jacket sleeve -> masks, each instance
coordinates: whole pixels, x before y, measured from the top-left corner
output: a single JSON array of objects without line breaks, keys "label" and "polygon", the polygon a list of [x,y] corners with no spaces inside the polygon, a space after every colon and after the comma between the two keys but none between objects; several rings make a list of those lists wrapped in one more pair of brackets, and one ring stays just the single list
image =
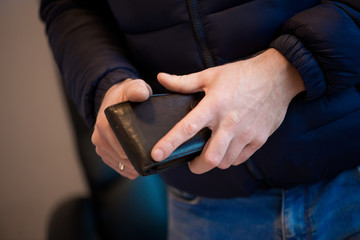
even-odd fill
[{"label": "jacket sleeve", "polygon": [[315,99],[325,94],[340,91],[356,85],[360,83],[360,11],[360,1],[343,0],[339,1],[323,1],[317,6],[301,12],[288,20],[285,24],[281,35],[272,42],[271,46],[278,50],[297,68],[305,83],[307,99]]},{"label": "jacket sleeve", "polygon": [[[326,177],[333,176],[341,172],[355,167],[360,164],[359,154],[359,121],[360,113],[357,109],[358,103],[351,104],[351,101],[358,101],[359,92],[353,86],[360,87],[360,1],[342,0],[338,1],[323,1],[314,7],[301,12],[286,21],[280,35],[270,45],[278,50],[297,68],[303,79],[306,87],[305,101],[302,97],[295,98],[293,102],[302,102],[293,108],[289,108],[286,119],[276,132],[271,136],[266,144],[253,155],[252,159],[254,164],[263,174],[268,183],[272,186],[279,187],[290,187],[298,184],[315,182]],[[336,117],[345,114],[336,121],[318,124],[315,116],[313,126],[308,125],[302,114],[312,115],[316,113],[320,116],[324,113],[334,112]],[[347,99],[347,105],[338,106],[343,99]],[[321,121],[321,116],[317,119]]]},{"label": "jacket sleeve", "polygon": [[62,75],[67,93],[72,101],[76,104],[78,110],[82,116],[91,127],[94,124],[97,111],[100,105],[103,96],[108,88],[114,84],[128,78],[138,78],[138,74],[135,68],[128,62],[124,56],[124,52],[121,46],[122,40],[121,35],[114,31],[117,27],[109,9],[105,1],[83,0],[41,0],[40,13],[41,18],[46,24],[46,30],[54,57]]}]

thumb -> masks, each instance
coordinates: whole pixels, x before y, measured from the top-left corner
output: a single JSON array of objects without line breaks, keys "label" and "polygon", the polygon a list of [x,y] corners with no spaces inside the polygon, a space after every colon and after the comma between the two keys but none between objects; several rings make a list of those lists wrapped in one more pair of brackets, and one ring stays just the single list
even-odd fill
[{"label": "thumb", "polygon": [[129,81],[126,87],[125,94],[125,96],[126,100],[136,102],[140,102],[144,101],[149,98],[149,97],[152,93],[152,89],[151,88],[145,81],[138,79],[130,81]]},{"label": "thumb", "polygon": [[200,73],[196,73],[185,75],[172,75],[165,73],[159,73],[157,77],[158,81],[166,88],[174,92],[185,93],[193,93],[202,91],[203,87],[203,84],[200,77]]}]

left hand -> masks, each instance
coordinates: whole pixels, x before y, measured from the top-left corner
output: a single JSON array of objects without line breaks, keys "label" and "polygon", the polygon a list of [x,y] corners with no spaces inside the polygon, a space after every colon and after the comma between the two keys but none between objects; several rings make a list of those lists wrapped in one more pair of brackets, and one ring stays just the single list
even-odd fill
[{"label": "left hand", "polygon": [[190,170],[194,173],[199,174],[204,173],[216,167],[223,169],[228,168],[232,165],[237,165],[245,161],[266,142],[268,138],[280,125],[284,118],[291,99],[305,88],[301,77],[295,68],[276,49],[270,49],[252,58],[207,69],[203,71],[183,76],[178,76],[160,73],[158,77],[159,82],[171,91],[185,93],[205,92],[205,96],[195,108],[169,131],[154,147],[152,151],[153,160],[161,161],[170,155],[176,148],[189,139],[206,126],[212,130],[212,135],[206,144],[200,156],[189,162]]},{"label": "left hand", "polygon": [[133,180],[137,178],[139,175],[129,160],[111,128],[105,115],[104,110],[109,106],[117,103],[126,101],[139,102],[145,101],[152,94],[152,90],[148,84],[142,79],[131,79],[129,78],[110,87],[107,91],[103,99],[98,113],[91,140],[95,147],[96,152],[106,164],[123,176]]}]

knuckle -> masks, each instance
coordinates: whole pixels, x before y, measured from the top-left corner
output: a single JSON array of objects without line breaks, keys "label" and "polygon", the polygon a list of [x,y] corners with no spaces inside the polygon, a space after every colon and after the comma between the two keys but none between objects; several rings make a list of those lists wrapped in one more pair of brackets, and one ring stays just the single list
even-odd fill
[{"label": "knuckle", "polygon": [[146,88],[147,86],[146,87],[146,82],[140,79],[135,79],[133,83],[134,83],[134,87],[137,88]]},{"label": "knuckle", "polygon": [[142,85],[146,83],[141,79],[132,79],[132,80],[128,82],[128,84],[133,86],[136,85]]},{"label": "knuckle", "polygon": [[226,100],[226,96],[225,96],[218,94],[214,94],[210,96],[212,97],[210,98],[209,96],[209,100],[208,100],[212,107],[212,109],[216,110],[217,112],[220,109],[224,109],[225,104]]},{"label": "knuckle", "polygon": [[95,150],[96,154],[100,156],[102,155],[102,150],[97,146],[96,145]]},{"label": "knuckle", "polygon": [[253,140],[251,145],[252,145],[254,150],[258,149],[259,148],[263,145],[264,145],[268,138],[266,135],[260,135],[256,137]]},{"label": "knuckle", "polygon": [[214,155],[212,154],[205,154],[203,157],[203,159],[204,163],[205,163],[211,167],[217,167],[219,164],[221,159],[220,159]]},{"label": "knuckle", "polygon": [[236,156],[233,154],[223,159],[222,160],[218,165],[217,167],[221,169],[226,169],[230,167],[235,160],[236,160],[237,156]]},{"label": "knuckle", "polygon": [[[176,82],[174,83],[177,85],[175,85],[178,90],[178,92],[182,93],[187,92],[187,86],[183,84],[176,84]],[[180,81],[177,83],[181,83],[183,78],[185,81],[186,79],[186,77],[182,76],[180,77],[179,78]]]},{"label": "knuckle", "polygon": [[98,139],[97,141],[97,136],[95,136],[94,133],[91,137],[91,142],[95,147],[97,145]]},{"label": "knuckle", "polygon": [[130,94],[137,91],[145,89],[147,90],[148,89],[147,86],[146,82],[140,79],[135,79],[131,81],[127,86],[126,91]]},{"label": "knuckle", "polygon": [[97,145],[101,144],[103,138],[102,133],[104,133],[106,130],[107,125],[106,127],[107,119],[105,123],[105,121],[99,121],[99,117],[98,115],[98,120],[95,125],[94,128],[91,138],[91,143],[92,141],[93,145]]},{"label": "knuckle", "polygon": [[236,166],[237,166],[244,162],[246,160],[241,159],[243,158],[239,158],[231,165]]},{"label": "knuckle", "polygon": [[244,129],[243,130],[241,134],[241,136],[243,140],[248,142],[253,139],[254,133],[255,133],[255,129],[254,128],[250,128],[248,127]]},{"label": "knuckle", "polygon": [[91,140],[92,144],[96,146],[97,145],[98,145],[99,140],[99,136],[97,128],[95,126],[95,129],[91,137]]},{"label": "knuckle", "polygon": [[217,166],[217,167],[224,170],[230,167],[231,164],[226,163],[222,162]]},{"label": "knuckle", "polygon": [[169,148],[174,149],[174,150],[178,147],[177,143],[177,139],[171,136],[168,136],[165,140],[164,138],[160,144],[160,146],[164,146],[162,147],[158,147],[161,149],[165,152],[167,152]]},{"label": "knuckle", "polygon": [[248,154],[243,152],[242,152],[234,162],[234,163],[231,165],[236,166],[245,162],[248,158]]},{"label": "knuckle", "polygon": [[[177,80],[180,82],[182,82],[186,81],[189,77],[189,75],[187,74],[183,74],[185,75],[181,75],[177,76]],[[173,76],[175,76],[174,74]]]},{"label": "knuckle", "polygon": [[121,151],[118,153],[118,154],[121,159],[128,159],[128,158],[125,152]]},{"label": "knuckle", "polygon": [[188,136],[192,136],[195,135],[195,134],[197,130],[197,125],[191,122],[187,121],[185,122],[184,123],[182,129],[184,134]]},{"label": "knuckle", "polygon": [[241,120],[241,119],[238,112],[237,111],[233,111],[229,113],[228,113],[226,117],[225,115],[224,122],[224,127],[227,128],[232,128],[239,125],[239,124]]}]

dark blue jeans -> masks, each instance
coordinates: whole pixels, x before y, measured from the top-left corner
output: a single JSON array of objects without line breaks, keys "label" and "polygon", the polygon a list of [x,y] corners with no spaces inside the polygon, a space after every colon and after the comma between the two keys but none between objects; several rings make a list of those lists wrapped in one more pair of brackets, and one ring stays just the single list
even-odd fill
[{"label": "dark blue jeans", "polygon": [[258,191],[250,197],[246,198],[222,199],[211,199],[194,196],[169,187],[169,240],[177,239],[181,240],[188,239],[221,239],[249,239],[253,240],[264,239],[274,240],[297,239],[336,240],[353,239],[360,240],[360,167],[345,172],[330,180],[324,180],[314,184],[298,186],[287,190],[279,189],[273,189],[266,191]]}]

